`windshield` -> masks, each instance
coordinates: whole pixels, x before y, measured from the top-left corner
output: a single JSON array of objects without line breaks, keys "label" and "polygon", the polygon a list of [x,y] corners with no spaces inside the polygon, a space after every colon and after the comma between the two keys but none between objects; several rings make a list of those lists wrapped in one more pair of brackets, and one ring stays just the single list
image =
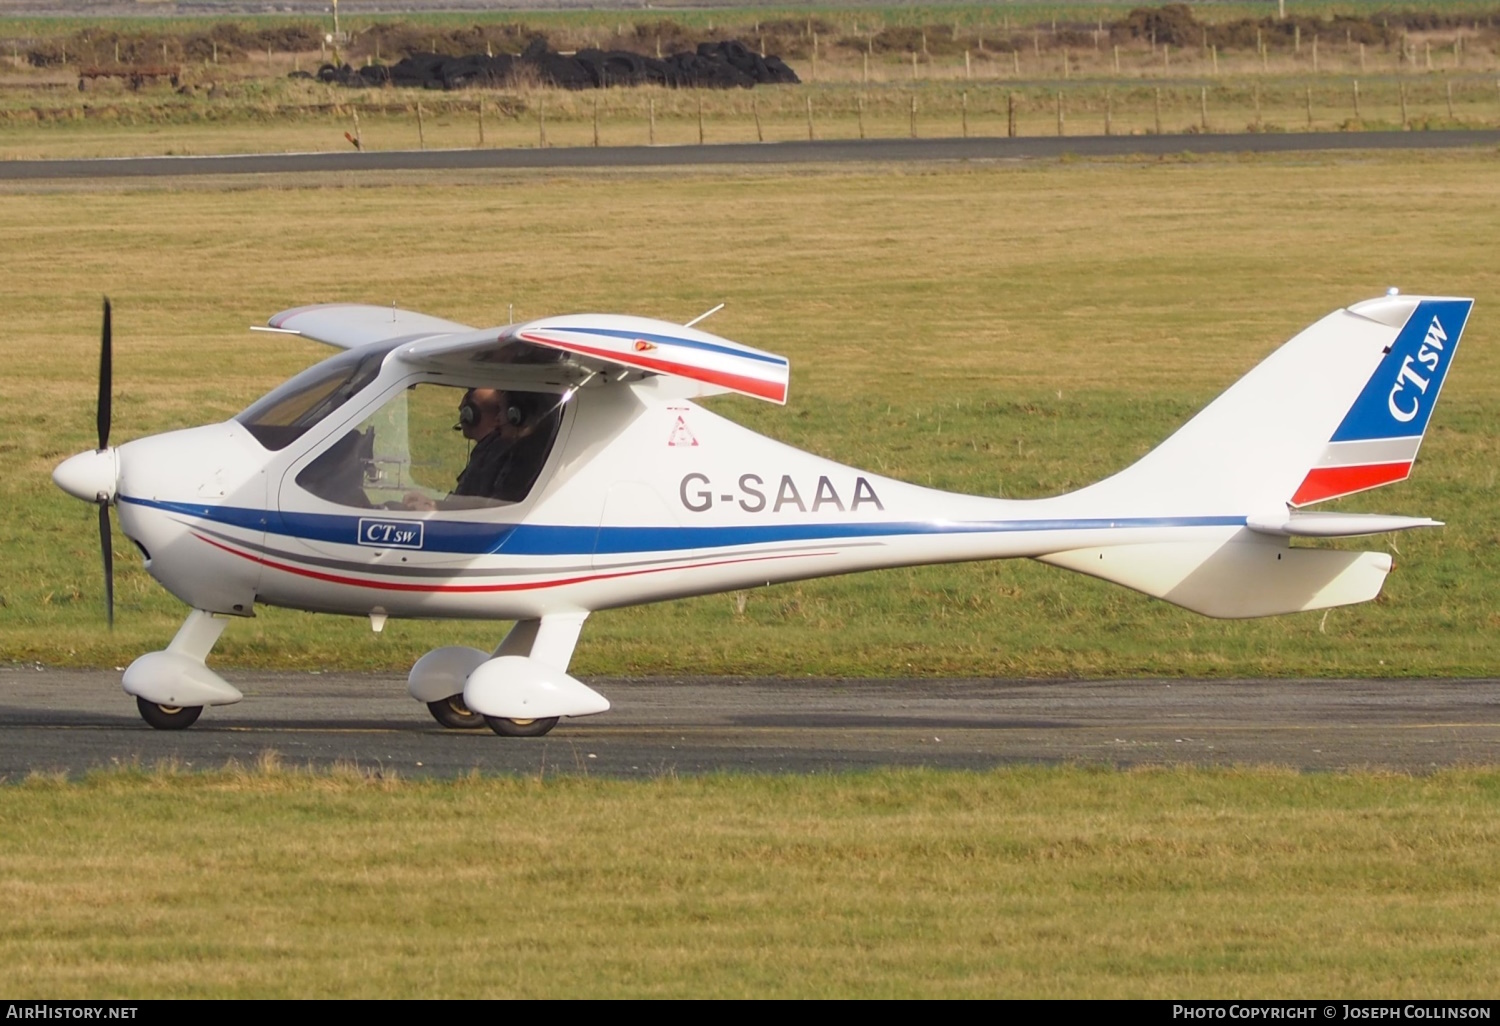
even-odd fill
[{"label": "windshield", "polygon": [[373,381],[379,372],[385,357],[396,343],[380,343],[343,352],[303,371],[258,400],[236,418],[264,446],[272,451],[283,449]]}]

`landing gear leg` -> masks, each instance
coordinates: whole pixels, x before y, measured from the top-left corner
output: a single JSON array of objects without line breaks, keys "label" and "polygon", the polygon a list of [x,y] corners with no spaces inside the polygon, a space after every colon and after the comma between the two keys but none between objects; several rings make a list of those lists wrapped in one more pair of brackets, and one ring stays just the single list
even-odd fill
[{"label": "landing gear leg", "polygon": [[[519,656],[536,659],[565,671],[569,663],[587,613],[518,621],[494,652],[494,657]],[[483,720],[496,735],[507,737],[541,737],[550,732],[558,723],[560,717],[512,718],[484,715]]]},{"label": "landing gear leg", "polygon": [[125,672],[123,682],[125,691],[135,697],[141,717],[153,728],[161,730],[180,730],[189,727],[197,720],[205,705],[231,704],[242,699],[240,692],[206,667],[205,660],[228,621],[203,610],[193,610],[165,651],[148,653],[135,660]]}]

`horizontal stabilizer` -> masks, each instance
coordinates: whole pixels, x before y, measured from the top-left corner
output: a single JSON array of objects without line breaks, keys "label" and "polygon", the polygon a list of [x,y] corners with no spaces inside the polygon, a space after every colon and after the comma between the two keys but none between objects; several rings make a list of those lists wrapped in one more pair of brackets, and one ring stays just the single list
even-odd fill
[{"label": "horizontal stabilizer", "polygon": [[1307,512],[1292,512],[1248,517],[1246,526],[1251,530],[1263,534],[1282,537],[1302,537],[1325,538],[1364,536],[1418,528],[1443,526],[1442,522],[1427,518],[1368,514]]},{"label": "horizontal stabilizer", "polygon": [[360,304],[323,304],[295,308],[280,312],[268,320],[270,327],[280,332],[291,333],[341,348],[353,348],[375,342],[420,335],[444,334],[474,331],[470,326],[423,314],[391,307]]},{"label": "horizontal stabilizer", "polygon": [[1071,550],[1038,557],[1043,562],[1120,584],[1210,617],[1245,618],[1289,613],[1368,601],[1376,598],[1393,563],[1387,554],[1287,547],[1267,539],[1151,543]]}]

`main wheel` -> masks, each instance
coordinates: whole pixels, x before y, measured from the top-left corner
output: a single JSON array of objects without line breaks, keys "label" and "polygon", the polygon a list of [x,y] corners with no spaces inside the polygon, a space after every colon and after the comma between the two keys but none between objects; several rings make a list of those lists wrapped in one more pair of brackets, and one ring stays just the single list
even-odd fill
[{"label": "main wheel", "polygon": [[137,703],[140,716],[152,727],[159,730],[180,730],[191,726],[200,717],[203,706],[172,706],[153,703],[138,696]]},{"label": "main wheel", "polygon": [[426,704],[435,720],[444,727],[451,729],[477,729],[486,726],[485,717],[468,709],[461,694],[456,694],[443,699]]},{"label": "main wheel", "polygon": [[515,719],[485,716],[484,720],[497,735],[509,737],[540,737],[551,731],[558,721],[559,717],[553,717],[534,719]]}]

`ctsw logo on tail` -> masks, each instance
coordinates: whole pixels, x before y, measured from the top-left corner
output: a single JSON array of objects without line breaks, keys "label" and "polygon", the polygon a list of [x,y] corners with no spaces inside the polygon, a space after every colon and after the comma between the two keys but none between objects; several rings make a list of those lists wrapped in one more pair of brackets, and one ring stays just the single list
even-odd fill
[{"label": "ctsw logo on tail", "polygon": [[1304,506],[1403,480],[1409,475],[1472,305],[1467,299],[1429,299],[1418,304],[1365,387],[1290,500],[1292,506]]}]

